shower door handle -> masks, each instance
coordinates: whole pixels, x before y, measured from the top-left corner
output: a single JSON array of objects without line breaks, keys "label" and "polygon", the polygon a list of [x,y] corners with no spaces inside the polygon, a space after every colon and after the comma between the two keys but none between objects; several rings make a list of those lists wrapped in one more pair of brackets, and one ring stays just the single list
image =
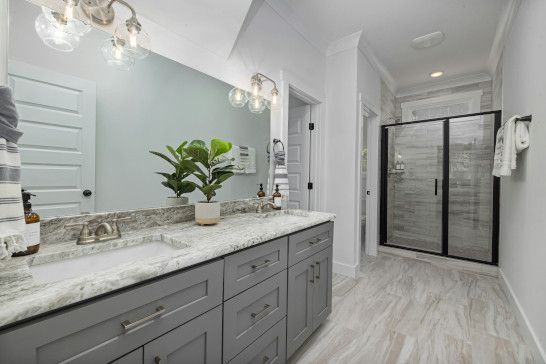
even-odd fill
[{"label": "shower door handle", "polygon": [[438,194],[438,179],[435,179],[435,196],[439,195]]}]

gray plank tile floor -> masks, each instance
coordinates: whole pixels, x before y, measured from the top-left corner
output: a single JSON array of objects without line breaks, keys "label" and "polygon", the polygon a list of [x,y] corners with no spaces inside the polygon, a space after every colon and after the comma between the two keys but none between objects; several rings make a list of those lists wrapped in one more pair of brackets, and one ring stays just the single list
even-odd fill
[{"label": "gray plank tile floor", "polygon": [[496,277],[443,268],[424,261],[380,253],[378,257],[365,257],[359,276],[355,279],[334,275],[333,292],[333,311],[328,319],[291,358],[290,363],[523,363],[539,363],[525,341],[522,331]]}]

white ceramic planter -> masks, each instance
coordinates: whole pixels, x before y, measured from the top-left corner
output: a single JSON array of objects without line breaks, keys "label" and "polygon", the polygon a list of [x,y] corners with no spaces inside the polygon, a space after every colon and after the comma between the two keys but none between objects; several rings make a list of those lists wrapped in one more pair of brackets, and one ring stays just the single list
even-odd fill
[{"label": "white ceramic planter", "polygon": [[169,207],[179,206],[183,205],[187,205],[189,200],[188,201],[188,197],[183,196],[179,197],[173,196],[171,197],[167,197],[166,201],[166,205]]},{"label": "white ceramic planter", "polygon": [[195,220],[197,224],[204,225],[213,225],[218,223],[220,219],[220,202],[209,202],[211,203],[203,202],[196,202],[195,205]]}]

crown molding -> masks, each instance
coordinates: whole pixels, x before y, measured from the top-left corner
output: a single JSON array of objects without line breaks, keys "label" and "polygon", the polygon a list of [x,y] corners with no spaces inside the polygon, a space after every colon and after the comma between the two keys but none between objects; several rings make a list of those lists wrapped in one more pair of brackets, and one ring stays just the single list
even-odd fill
[{"label": "crown molding", "polygon": [[512,26],[514,20],[521,4],[523,0],[510,0],[505,7],[497,25],[495,36],[489,56],[487,64],[487,68],[490,73],[494,74],[500,59],[505,45],[508,39]]},{"label": "crown molding", "polygon": [[355,49],[358,47],[362,32],[363,31],[359,31],[352,34],[348,35],[330,43],[326,51],[326,56],[330,56],[343,51],[351,49]]},{"label": "crown molding", "polygon": [[358,46],[360,51],[368,60],[374,69],[378,72],[380,77],[391,92],[393,94],[395,94],[397,90],[397,84],[392,75],[386,66],[381,61],[376,55],[374,51],[363,34],[362,34],[360,38]]},{"label": "crown molding", "polygon": [[285,0],[265,0],[265,2],[270,7],[289,25],[309,43],[322,53],[325,54],[329,44],[323,38],[319,29],[311,29],[305,25],[301,18],[296,13],[292,6]]},{"label": "crown molding", "polygon": [[396,93],[396,97],[401,97],[434,91],[471,84],[482,82],[490,81],[492,80],[491,76],[487,73],[478,73],[434,82],[427,83],[411,87],[401,89]]}]

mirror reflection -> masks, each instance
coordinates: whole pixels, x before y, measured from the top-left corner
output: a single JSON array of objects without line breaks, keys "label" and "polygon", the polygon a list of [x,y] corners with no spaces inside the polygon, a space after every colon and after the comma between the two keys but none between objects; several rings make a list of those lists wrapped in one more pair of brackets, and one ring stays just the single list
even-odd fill
[{"label": "mirror reflection", "polygon": [[255,196],[260,183],[267,184],[269,166],[266,150],[269,139],[270,113],[253,114],[246,108],[234,108],[227,99],[232,86],[152,52],[149,56],[136,62],[127,70],[108,65],[100,51],[110,36],[96,28],[91,29],[72,52],[60,52],[45,45],[35,30],[35,21],[42,12],[42,8],[25,1],[10,1],[9,79],[20,115],[19,127],[25,133],[19,142],[22,164],[22,187],[34,193],[33,207],[43,217],[166,206],[177,203],[167,199],[181,192],[190,203],[206,199],[199,190],[191,192],[162,185],[167,178],[154,172],[171,174],[175,172],[173,165],[150,151],[160,152],[175,158],[166,146],[176,149],[185,141],[202,140],[209,145],[212,138],[232,143],[233,149],[225,156],[235,159],[235,175],[224,182],[213,199],[221,201]]}]

